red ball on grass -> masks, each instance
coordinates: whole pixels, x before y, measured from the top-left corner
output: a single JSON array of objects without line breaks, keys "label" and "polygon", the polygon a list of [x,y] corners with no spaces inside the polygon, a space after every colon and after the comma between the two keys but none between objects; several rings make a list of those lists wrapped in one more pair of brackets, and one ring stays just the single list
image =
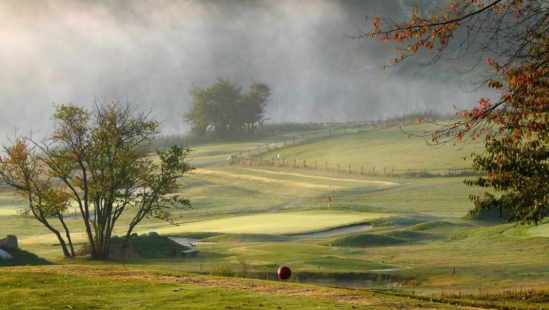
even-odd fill
[{"label": "red ball on grass", "polygon": [[285,266],[281,266],[278,270],[278,275],[279,279],[284,280],[290,278],[291,274],[291,270],[289,267]]}]

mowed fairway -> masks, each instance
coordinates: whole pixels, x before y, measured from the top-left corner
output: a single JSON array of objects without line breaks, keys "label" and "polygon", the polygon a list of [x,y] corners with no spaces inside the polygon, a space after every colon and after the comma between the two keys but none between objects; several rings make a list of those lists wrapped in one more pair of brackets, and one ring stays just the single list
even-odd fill
[{"label": "mowed fairway", "polygon": [[165,235],[186,232],[203,232],[232,233],[247,234],[245,233],[283,235],[284,234],[294,234],[326,230],[329,229],[373,220],[388,216],[388,214],[380,213],[349,212],[333,211],[309,211],[307,212],[292,212],[270,213],[240,216],[207,220],[183,224],[179,226],[169,226],[157,229],[158,232]]}]

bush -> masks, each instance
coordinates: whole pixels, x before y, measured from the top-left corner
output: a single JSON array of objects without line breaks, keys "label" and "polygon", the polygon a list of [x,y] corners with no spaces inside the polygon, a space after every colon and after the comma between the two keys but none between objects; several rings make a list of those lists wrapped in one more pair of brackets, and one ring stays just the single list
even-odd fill
[{"label": "bush", "polygon": [[231,277],[235,277],[236,275],[236,273],[232,270],[228,264],[222,263],[217,263],[210,273],[210,275],[214,276]]}]

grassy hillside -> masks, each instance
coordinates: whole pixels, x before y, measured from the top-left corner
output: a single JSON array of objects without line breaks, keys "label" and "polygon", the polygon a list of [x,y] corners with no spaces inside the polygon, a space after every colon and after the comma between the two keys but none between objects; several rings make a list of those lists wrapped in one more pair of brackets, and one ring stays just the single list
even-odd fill
[{"label": "grassy hillside", "polygon": [[[275,280],[277,266],[286,265],[293,269],[292,285],[302,282],[326,285],[360,287],[407,295],[413,290],[418,299],[412,302],[424,304],[423,297],[444,300],[445,296],[468,294],[459,303],[467,304],[485,302],[486,294],[499,294],[512,290],[517,296],[531,289],[549,287],[549,275],[544,264],[549,245],[547,223],[536,227],[518,227],[484,213],[479,217],[465,216],[471,207],[467,195],[480,190],[463,186],[463,177],[432,176],[428,177],[350,173],[343,171],[272,165],[259,166],[228,164],[226,158],[236,152],[245,151],[263,142],[197,146],[192,162],[200,163],[197,170],[183,181],[181,191],[192,199],[193,209],[171,210],[171,216],[180,224],[176,226],[156,219],[148,219],[136,230],[139,234],[155,231],[163,236],[159,239],[143,238],[132,239],[131,254],[123,259],[113,252],[112,261],[96,263],[83,258],[71,260],[62,259],[54,236],[33,220],[19,216],[15,211],[23,206],[7,191],[0,193],[0,235],[16,234],[30,264],[55,264],[54,268],[73,270],[70,266],[90,265],[70,285],[105,296],[114,296],[91,285],[104,280],[95,277],[89,285],[82,280],[111,268],[130,268],[123,274],[110,274],[118,290],[136,291],[123,285],[152,287],[159,298],[149,303],[132,294],[127,295],[140,301],[139,307],[153,306],[165,300],[176,308],[186,307],[171,297],[175,290],[188,293],[185,304],[202,303],[207,310],[227,307],[254,308],[259,304],[276,305],[283,308],[298,309],[304,304],[328,308],[367,305],[371,291],[350,291],[341,294],[358,294],[363,297],[344,302],[308,293],[288,293],[282,288],[273,289],[275,298],[268,297],[260,290],[247,294],[237,289],[227,304],[209,300],[214,296],[225,295],[234,286],[262,287],[266,292],[280,284],[253,280],[235,280],[235,276]],[[431,169],[462,165],[463,157],[475,150],[476,146],[431,148],[420,139],[408,139],[392,128],[325,138],[275,150],[265,156],[335,162],[345,165],[374,166],[378,172],[382,167]],[[25,269],[3,267],[10,275],[43,281],[52,270],[41,267]],[[199,252],[196,257],[182,257],[178,254],[189,244],[177,245],[168,236],[195,242]],[[68,218],[78,248],[85,243],[77,215]],[[394,308],[394,296],[375,301],[375,308]],[[85,307],[96,304],[93,297],[84,294],[78,305]],[[110,307],[125,308],[127,303],[107,302]],[[9,289],[27,293],[25,283]],[[210,274],[230,276],[231,280],[206,277]],[[185,283],[176,282],[183,278],[182,273],[200,274],[204,276],[185,276]],[[3,300],[16,304],[15,299],[0,293]],[[54,307],[63,307],[52,299],[46,299]],[[404,130],[422,130],[423,126],[412,126]],[[64,275],[54,275],[55,281],[64,281]],[[291,292],[301,292],[301,286],[292,286]],[[194,282],[208,283],[195,290]],[[122,235],[123,227],[117,227],[114,234]],[[127,223],[130,217],[124,216],[119,224]],[[171,255],[171,248],[176,248],[176,256]]]},{"label": "grassy hillside", "polygon": [[408,138],[408,134],[422,134],[426,130],[432,130],[433,126],[425,125],[412,125],[404,128],[404,132],[397,128],[390,128],[340,136],[335,139],[320,140],[289,148],[284,148],[260,155],[265,159],[274,158],[278,161],[282,158],[291,163],[295,158],[299,164],[305,159],[310,167],[317,161],[318,167],[323,169],[327,161],[330,170],[336,169],[339,163],[341,171],[346,171],[349,165],[355,172],[360,167],[364,167],[366,172],[371,172],[374,167],[379,175],[385,167],[388,173],[391,169],[447,169],[454,166],[470,165],[470,161],[464,161],[463,157],[468,157],[472,152],[481,150],[480,144],[448,145],[441,147],[430,147],[422,138]]}]

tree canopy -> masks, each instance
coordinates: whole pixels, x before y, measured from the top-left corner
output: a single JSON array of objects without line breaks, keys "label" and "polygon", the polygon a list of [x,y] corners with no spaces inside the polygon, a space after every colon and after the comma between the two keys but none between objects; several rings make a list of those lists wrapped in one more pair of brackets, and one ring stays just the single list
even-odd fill
[{"label": "tree canopy", "polygon": [[[374,16],[371,30],[359,33],[355,38],[370,37],[378,38],[387,43],[393,42],[399,55],[390,63],[394,65],[420,52],[429,52],[432,56],[430,63],[442,60],[460,59],[464,57],[477,57],[478,61],[485,61],[487,70],[481,74],[483,84],[499,93],[497,98],[481,98],[474,108],[457,112],[461,119],[448,125],[441,125],[440,129],[430,133],[432,143],[479,141],[484,142],[484,152],[471,154],[475,170],[486,172],[486,176],[473,180],[465,180],[466,185],[485,187],[505,194],[498,198],[491,190],[482,195],[470,195],[476,206],[472,212],[478,212],[481,208],[497,207],[501,211],[510,210],[509,220],[538,224],[545,216],[549,208],[549,187],[546,181],[549,175],[549,6],[545,0],[459,0],[441,2],[445,7],[436,9],[423,17],[417,7],[408,21],[397,22]],[[443,54],[450,54],[451,58],[444,58]]]},{"label": "tree canopy", "polygon": [[191,132],[200,136],[204,135],[209,131],[214,132],[219,138],[223,139],[254,135],[254,129],[256,124],[262,125],[265,111],[271,92],[270,87],[266,84],[256,82],[252,82],[247,93],[242,94],[242,89],[237,83],[227,79],[218,78],[214,84],[206,88],[201,88],[195,85],[191,86],[190,93],[193,99],[191,109],[183,115],[184,120],[192,125]]},{"label": "tree canopy", "polygon": [[151,142],[159,133],[160,123],[152,119],[149,112],[135,112],[135,105],[115,103],[107,104],[97,103],[91,112],[71,104],[57,106],[54,115],[55,131],[40,143],[30,137],[16,136],[10,145],[4,146],[5,154],[0,157],[0,180],[13,188],[27,203],[27,211],[56,235],[65,256],[70,257],[75,255],[70,231],[63,218],[71,206],[79,209],[92,257],[96,259],[108,259],[113,229],[123,214],[128,213],[129,219],[122,247],[123,251],[135,227],[146,217],[166,218],[164,210],[171,207],[190,206],[189,200],[172,194],[178,189],[178,180],[192,169],[185,160],[190,150],[179,146],[156,151],[156,156],[150,148]]}]

